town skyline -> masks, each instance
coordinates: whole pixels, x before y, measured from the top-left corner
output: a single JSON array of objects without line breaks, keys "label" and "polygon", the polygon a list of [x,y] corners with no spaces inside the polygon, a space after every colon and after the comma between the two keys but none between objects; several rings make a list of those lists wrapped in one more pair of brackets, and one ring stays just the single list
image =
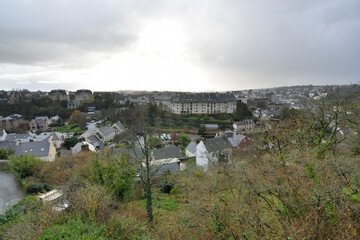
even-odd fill
[{"label": "town skyline", "polygon": [[35,89],[19,88],[3,89],[5,88],[0,89],[0,91],[20,91],[27,90],[33,92],[41,91],[42,92],[50,92],[56,90],[63,90],[67,92],[75,92],[79,90],[89,90],[93,92],[140,92],[138,93],[145,92],[150,92],[148,93],[157,92],[169,92],[188,93],[186,92],[193,93],[202,93],[220,92],[218,93],[225,92],[233,92],[253,90],[258,91],[264,90],[268,90],[280,88],[306,87],[308,86],[319,87],[325,87],[329,86],[336,87],[340,87],[347,86],[355,84],[357,85],[360,83],[351,83],[349,84],[328,84],[318,85],[314,84],[296,85],[287,85],[270,87],[254,88],[233,89],[225,90],[209,90],[191,91],[169,90],[154,90],[138,89],[140,90],[132,89],[127,89],[107,90],[103,91],[94,89],[83,88],[71,89],[60,88],[46,89]]}]

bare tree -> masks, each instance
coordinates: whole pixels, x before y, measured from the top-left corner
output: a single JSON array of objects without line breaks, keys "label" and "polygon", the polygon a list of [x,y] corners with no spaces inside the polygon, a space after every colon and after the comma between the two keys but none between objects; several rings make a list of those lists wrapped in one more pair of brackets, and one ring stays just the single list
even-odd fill
[{"label": "bare tree", "polygon": [[132,143],[132,149],[135,162],[138,168],[139,177],[143,185],[145,193],[146,199],[146,207],[148,220],[149,224],[153,222],[152,189],[151,191],[152,181],[154,177],[158,172],[161,167],[165,164],[164,162],[160,163],[156,162],[153,155],[153,151],[156,146],[154,138],[156,138],[155,133],[155,128],[151,126],[148,117],[147,119],[146,108],[140,108],[132,113],[134,114],[131,118],[135,120],[128,127],[128,133]]}]

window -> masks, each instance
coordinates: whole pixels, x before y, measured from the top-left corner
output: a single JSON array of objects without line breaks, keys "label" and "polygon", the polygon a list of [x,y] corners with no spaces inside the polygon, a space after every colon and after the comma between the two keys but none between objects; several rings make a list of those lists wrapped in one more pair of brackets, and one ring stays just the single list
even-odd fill
[{"label": "window", "polygon": [[46,149],[42,148],[41,147],[41,151],[44,151]]}]

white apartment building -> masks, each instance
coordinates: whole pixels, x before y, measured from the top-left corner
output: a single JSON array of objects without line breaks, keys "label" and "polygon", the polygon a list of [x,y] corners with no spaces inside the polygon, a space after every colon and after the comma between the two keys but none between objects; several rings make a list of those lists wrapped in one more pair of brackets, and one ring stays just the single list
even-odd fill
[{"label": "white apartment building", "polygon": [[229,93],[182,93],[174,96],[171,102],[171,112],[178,114],[200,114],[223,113],[233,113],[236,109],[236,99],[234,95]]}]

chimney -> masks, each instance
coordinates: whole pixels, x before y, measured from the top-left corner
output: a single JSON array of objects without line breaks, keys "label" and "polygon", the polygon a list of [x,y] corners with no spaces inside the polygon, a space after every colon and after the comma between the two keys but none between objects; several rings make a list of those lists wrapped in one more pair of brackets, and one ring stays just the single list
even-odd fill
[{"label": "chimney", "polygon": [[20,140],[16,140],[16,144],[18,147],[21,143],[21,141]]},{"label": "chimney", "polygon": [[89,151],[89,145],[87,144],[85,144],[81,146],[81,151]]}]

